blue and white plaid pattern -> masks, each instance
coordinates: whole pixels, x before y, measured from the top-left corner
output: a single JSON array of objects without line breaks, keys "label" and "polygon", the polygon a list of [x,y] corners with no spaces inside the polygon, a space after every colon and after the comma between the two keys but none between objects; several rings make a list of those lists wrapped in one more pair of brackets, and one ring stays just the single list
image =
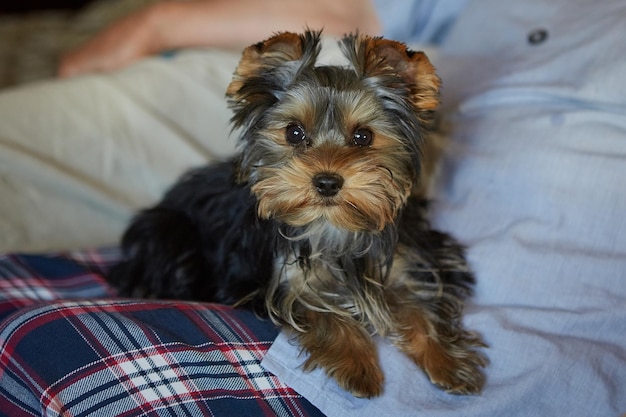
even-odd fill
[{"label": "blue and white plaid pattern", "polygon": [[115,252],[94,251],[89,253],[31,256],[16,255],[0,257],[0,315],[5,317],[20,310],[0,323],[0,416],[168,416],[317,416],[322,414],[307,401],[259,365],[278,333],[278,328],[251,313],[219,305],[169,301],[161,302],[113,299],[114,293],[100,275],[115,258]]},{"label": "blue and white plaid pattern", "polygon": [[114,296],[115,292],[104,280],[103,275],[109,266],[119,259],[119,251],[114,248],[78,252],[44,255],[26,255],[0,254],[0,320],[20,308],[44,301],[79,299],[110,298]]}]

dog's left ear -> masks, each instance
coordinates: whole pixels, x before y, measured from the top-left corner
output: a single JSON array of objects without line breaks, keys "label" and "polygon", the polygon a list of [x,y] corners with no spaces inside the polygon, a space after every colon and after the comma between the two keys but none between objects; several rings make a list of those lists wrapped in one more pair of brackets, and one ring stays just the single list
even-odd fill
[{"label": "dog's left ear", "polygon": [[410,50],[404,43],[381,38],[375,38],[364,35],[352,35],[343,39],[343,48],[355,71],[365,78],[373,77],[385,87],[400,88],[398,84],[398,78],[408,86],[411,101],[418,111],[434,111],[439,103],[440,78],[435,74],[435,69],[427,57],[423,52],[417,52]]}]

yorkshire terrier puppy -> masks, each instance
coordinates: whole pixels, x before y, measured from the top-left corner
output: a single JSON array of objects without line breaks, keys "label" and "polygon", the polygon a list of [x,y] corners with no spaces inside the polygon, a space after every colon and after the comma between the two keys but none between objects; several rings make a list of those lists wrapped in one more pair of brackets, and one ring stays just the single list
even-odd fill
[{"label": "yorkshire terrier puppy", "polygon": [[474,278],[464,258],[463,248],[450,236],[431,229],[426,219],[423,167],[433,163],[421,159],[428,141],[425,134],[438,104],[439,79],[426,56],[394,41],[360,35],[345,36],[339,43],[348,63],[344,66],[316,65],[321,46],[320,33],[308,31],[303,34],[282,33],[246,49],[227,91],[234,127],[241,131],[239,153],[233,160],[197,169],[182,177],[159,204],[138,214],[123,237],[123,260],[109,275],[124,296],[191,299],[246,306],[267,315],[292,333],[309,356],[304,365],[305,371],[320,367],[341,386],[360,398],[381,395],[383,380],[372,335],[384,335],[426,372],[432,382],[453,394],[479,393],[485,379],[481,371],[487,361],[480,348],[485,346],[478,335],[463,328],[461,317],[465,298],[470,294]]}]

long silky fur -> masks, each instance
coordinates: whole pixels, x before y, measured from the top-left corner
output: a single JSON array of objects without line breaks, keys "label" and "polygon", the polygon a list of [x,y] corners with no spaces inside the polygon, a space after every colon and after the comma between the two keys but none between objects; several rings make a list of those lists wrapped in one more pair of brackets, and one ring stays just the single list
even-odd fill
[{"label": "long silky fur", "polygon": [[[419,181],[424,134],[431,120],[439,82],[434,74],[424,75],[424,83],[407,81],[406,74],[393,67],[394,56],[413,56],[402,45],[356,35],[347,36],[340,45],[349,62],[349,67],[314,66],[320,50],[320,32],[307,31],[303,35],[283,34],[247,49],[228,89],[233,128],[240,131],[239,152],[232,160],[193,170],[179,180],[156,206],[139,212],[122,238],[123,260],[108,275],[123,295],[153,298],[173,298],[217,302],[251,308],[302,335],[320,335],[334,341],[334,336],[311,326],[338,318],[333,327],[353,329],[365,350],[374,349],[361,332],[388,336],[420,364],[421,348],[412,349],[406,338],[419,340],[423,331],[427,350],[437,341],[444,350],[433,356],[459,362],[457,380],[450,382],[431,369],[426,369],[434,382],[455,392],[475,392],[483,384],[479,369],[487,360],[474,349],[483,345],[478,337],[462,328],[461,315],[465,298],[470,295],[474,278],[466,263],[463,248],[449,235],[432,230],[426,219],[427,205],[420,196],[413,195]],[[355,168],[355,177],[371,175],[373,180],[352,191],[364,201],[346,202],[344,217],[332,218],[321,202],[314,208],[315,192],[289,188],[336,163],[339,169]],[[354,107],[381,135],[371,148],[358,149],[347,143],[341,128],[350,115],[341,114],[342,107]],[[298,111],[314,115],[308,123],[323,132],[294,147],[284,142],[284,127]],[[339,381],[358,395],[379,395],[383,376],[371,369],[372,381],[354,382],[349,375]],[[330,375],[342,367],[327,356],[322,361]],[[412,60],[410,71],[430,63]],[[307,362],[306,370],[316,366],[316,354]],[[305,223],[297,219],[299,212],[312,216]],[[312,320],[311,313],[329,313]],[[376,364],[375,355],[365,362]],[[409,319],[414,313],[418,323]]]}]

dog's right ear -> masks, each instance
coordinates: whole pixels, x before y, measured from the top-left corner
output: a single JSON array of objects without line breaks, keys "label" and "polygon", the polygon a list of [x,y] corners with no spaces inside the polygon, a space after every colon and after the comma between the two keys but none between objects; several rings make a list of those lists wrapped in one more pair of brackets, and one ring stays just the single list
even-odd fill
[{"label": "dog's right ear", "polygon": [[[302,35],[286,32],[280,33],[264,41],[248,47],[244,51],[240,62],[226,91],[229,106],[233,113],[231,120],[233,129],[240,129],[245,133],[240,136],[240,146],[254,142],[256,129],[263,125],[262,120],[268,115],[268,111],[282,98],[301,72],[313,67],[321,48],[320,32],[306,31]],[[247,181],[252,165],[258,162],[259,156],[252,152],[253,147],[246,147],[249,152],[243,153],[238,165],[237,176],[239,182]]]},{"label": "dog's right ear", "polygon": [[244,51],[242,57],[231,82],[227,89],[226,94],[232,106],[236,107],[238,102],[252,100],[256,94],[271,92],[278,95],[290,85],[301,69],[314,66],[321,47],[320,38],[321,32],[315,31],[306,31],[301,35],[288,32],[279,33],[264,41],[247,47]]}]

